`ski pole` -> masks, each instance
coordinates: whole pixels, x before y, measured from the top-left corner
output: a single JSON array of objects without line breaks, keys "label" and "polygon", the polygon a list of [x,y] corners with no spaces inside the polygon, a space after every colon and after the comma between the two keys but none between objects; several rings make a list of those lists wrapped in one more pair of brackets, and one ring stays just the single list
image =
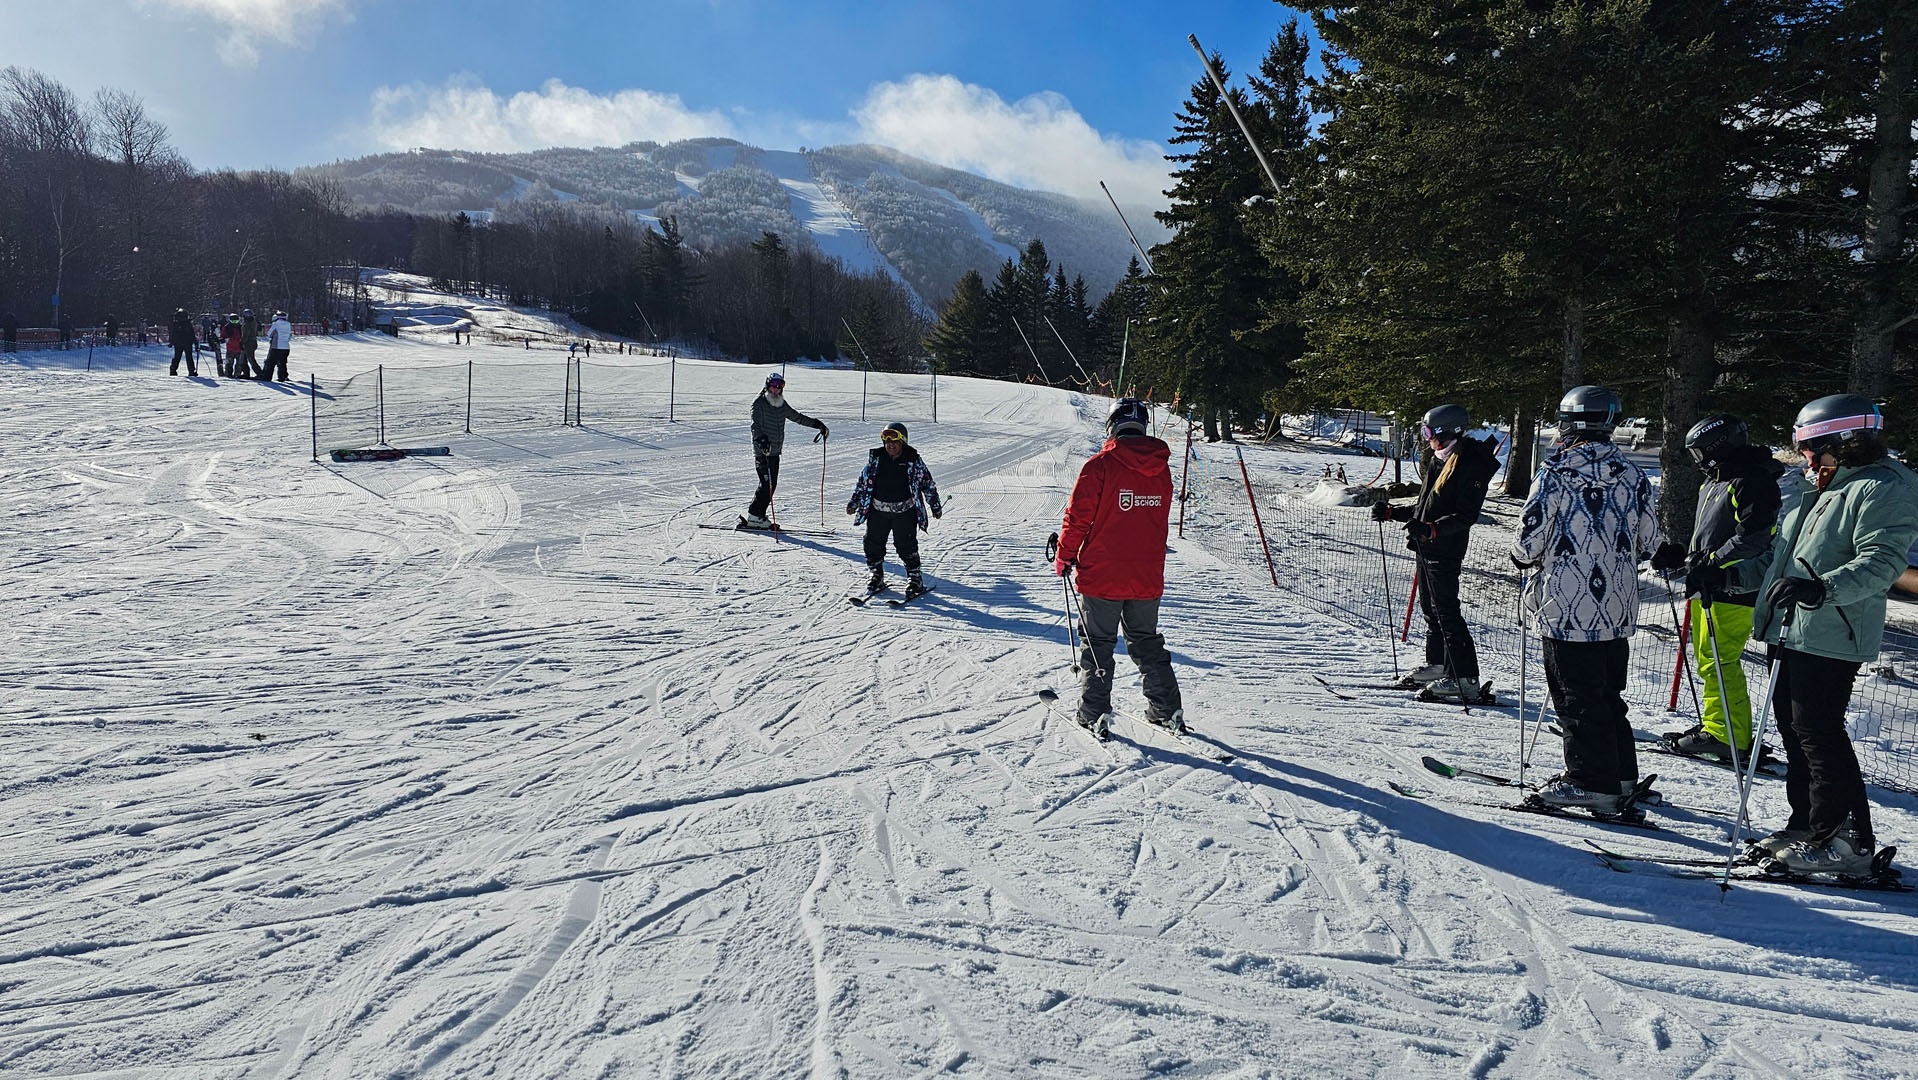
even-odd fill
[{"label": "ski pole", "polygon": [[1520,789],[1524,788],[1527,759],[1526,746],[1526,722],[1529,657],[1529,639],[1524,625],[1523,606],[1527,580],[1526,570],[1521,569],[1515,611],[1521,654],[1520,700],[1518,715],[1518,730],[1520,757],[1518,775],[1518,782]]},{"label": "ski pole", "polygon": [[[1686,631],[1689,626],[1690,602],[1688,598],[1685,624],[1680,624],[1673,590],[1668,576],[1664,580],[1675,629],[1679,633],[1678,666],[1684,669],[1694,702],[1694,710],[1701,723],[1703,719],[1702,706],[1700,702],[1695,674],[1685,658]],[[1710,616],[1707,610],[1708,630],[1710,625]],[[1701,604],[1705,603],[1701,596]]]},{"label": "ski pole", "polygon": [[[1072,615],[1071,592],[1067,575],[1061,573],[1060,577],[1064,599],[1064,606],[1066,626],[1068,631],[1068,641],[1070,668],[1075,674],[1080,672],[1079,655],[1075,624]],[[1055,532],[1049,535],[1046,546],[1046,556],[1048,563],[1056,563],[1059,543],[1059,534]]]},{"label": "ski pole", "polygon": [[[1449,640],[1445,634],[1437,596],[1432,590],[1429,578],[1430,568],[1421,551],[1415,551],[1415,577],[1426,577],[1425,590],[1433,615],[1432,623],[1428,628],[1428,634],[1437,633],[1440,641],[1446,677],[1461,695],[1460,701],[1464,708],[1466,715],[1470,715],[1471,703],[1464,697]],[[1477,683],[1475,678],[1472,697],[1476,697]]]},{"label": "ski pole", "polygon": [[821,514],[821,524],[822,528],[826,526],[826,491],[827,451],[826,440],[816,437],[816,441],[820,442],[822,453],[820,510]]},{"label": "ski pole", "polygon": [[1400,677],[1400,668],[1396,653],[1397,636],[1392,633],[1389,621],[1392,605],[1383,521],[1378,521],[1379,551],[1381,562],[1382,584],[1385,595],[1385,624],[1394,667],[1394,681],[1398,681]]},{"label": "ski pole", "polygon": [[1739,780],[1739,806],[1733,829],[1725,866],[1720,880],[1721,892],[1729,891],[1730,872],[1739,850],[1739,823],[1746,821],[1749,792],[1755,778],[1756,765],[1759,757],[1757,750],[1762,744],[1765,727],[1768,721],[1776,686],[1776,678],[1787,634],[1798,607],[1793,603],[1781,616],[1777,645],[1769,658],[1765,696],[1753,725],[1753,751],[1746,762],[1746,770]]},{"label": "ski pole", "polygon": [[[1699,602],[1703,613],[1720,696],[1721,709],[1724,713],[1727,740],[1732,752],[1732,768],[1735,775],[1742,775],[1741,763],[1730,711],[1730,700],[1727,693],[1723,670],[1716,637],[1715,621],[1710,595],[1702,590],[1699,595]],[[1741,832],[1748,836],[1751,831],[1741,812],[1739,819],[1734,823],[1733,834],[1735,845]],[[1752,757],[1757,757],[1757,750],[1755,745],[1752,750]],[[1700,715],[1701,728],[1704,717],[1701,708]]]}]

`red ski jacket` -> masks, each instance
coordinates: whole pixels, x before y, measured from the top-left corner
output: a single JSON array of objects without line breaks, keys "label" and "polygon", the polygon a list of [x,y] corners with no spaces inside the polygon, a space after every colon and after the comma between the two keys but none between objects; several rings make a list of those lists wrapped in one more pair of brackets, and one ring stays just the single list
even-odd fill
[{"label": "red ski jacket", "polygon": [[1086,462],[1072,491],[1061,530],[1057,569],[1062,571],[1065,564],[1076,564],[1078,589],[1082,594],[1110,600],[1150,599],[1162,596],[1169,511],[1173,501],[1173,488],[1168,465],[1170,450],[1165,442],[1144,435],[1108,440],[1102,450]]}]

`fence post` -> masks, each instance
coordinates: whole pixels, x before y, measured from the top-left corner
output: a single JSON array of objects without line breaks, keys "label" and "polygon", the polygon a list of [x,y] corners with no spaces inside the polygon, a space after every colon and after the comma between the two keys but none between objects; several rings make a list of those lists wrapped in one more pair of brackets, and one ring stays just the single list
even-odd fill
[{"label": "fence post", "polygon": [[669,356],[669,423],[676,422],[675,415],[676,389],[676,352],[671,352]]},{"label": "fence post", "polygon": [[387,445],[384,429],[383,371],[383,364],[376,367],[376,398],[378,405],[378,445]]},{"label": "fence post", "polygon": [[316,374],[309,373],[309,392],[312,433],[312,444],[313,462],[318,463],[317,426],[317,381]]},{"label": "fence post", "polygon": [[468,364],[468,378],[466,392],[465,422],[463,428],[464,433],[471,434],[471,404],[473,380],[473,361],[469,359]]},{"label": "fence post", "polygon": [[1273,584],[1277,588],[1279,584],[1267,541],[1263,529],[1255,497],[1249,479],[1249,472],[1243,460],[1242,448],[1234,444],[1252,511]]},{"label": "fence post", "polygon": [[929,371],[931,375],[932,403],[932,422],[936,424],[938,422],[937,415],[937,382],[936,371],[929,363]]}]

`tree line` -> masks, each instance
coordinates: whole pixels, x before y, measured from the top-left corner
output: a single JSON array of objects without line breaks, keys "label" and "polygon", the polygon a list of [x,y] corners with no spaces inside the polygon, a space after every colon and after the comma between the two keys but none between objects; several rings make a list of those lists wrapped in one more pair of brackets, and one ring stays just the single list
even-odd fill
[{"label": "tree line", "polygon": [[[1698,477],[1681,440],[1697,418],[1722,410],[1749,417],[1757,435],[1781,442],[1796,406],[1817,395],[1851,389],[1887,404],[1895,444],[1913,445],[1918,426],[1918,254],[1914,242],[1912,123],[1918,114],[1918,7],[1907,0],[1478,0],[1443,4],[1400,1],[1313,5],[1322,70],[1311,74],[1312,42],[1297,19],[1284,23],[1242,84],[1212,55],[1252,142],[1210,76],[1197,79],[1175,120],[1171,206],[1159,216],[1175,235],[1151,250],[1127,384],[1193,404],[1212,438],[1254,428],[1260,416],[1324,406],[1359,407],[1413,417],[1447,400],[1516,429],[1512,494],[1529,483],[1531,434],[1565,388],[1594,381],[1618,388],[1632,413],[1661,420],[1666,527],[1687,528]],[[1000,300],[964,282],[929,340],[929,351],[978,340],[979,311]]]}]

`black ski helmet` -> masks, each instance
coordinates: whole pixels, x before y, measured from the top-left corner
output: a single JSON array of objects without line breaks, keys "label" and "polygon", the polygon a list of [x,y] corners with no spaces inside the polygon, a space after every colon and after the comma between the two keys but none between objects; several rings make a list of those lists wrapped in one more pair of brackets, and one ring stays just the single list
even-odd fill
[{"label": "black ski helmet", "polygon": [[1431,409],[1424,415],[1420,431],[1424,438],[1448,442],[1460,437],[1471,424],[1468,411],[1462,406],[1454,404],[1442,404]]},{"label": "black ski helmet", "polygon": [[1616,392],[1608,388],[1592,385],[1574,387],[1562,396],[1558,409],[1558,423],[1561,437],[1600,438],[1609,439],[1622,414],[1622,401]]},{"label": "black ski helmet", "polygon": [[1107,437],[1115,438],[1130,435],[1147,435],[1150,431],[1150,411],[1144,403],[1132,398],[1122,398],[1116,402],[1106,421]]},{"label": "black ski helmet", "polygon": [[1877,405],[1868,398],[1856,394],[1844,393],[1825,396],[1807,403],[1796,415],[1792,432],[1794,447],[1817,454],[1851,452],[1843,455],[1862,460],[1874,460],[1885,453],[1884,418]]},{"label": "black ski helmet", "polygon": [[1748,431],[1746,422],[1739,417],[1727,414],[1717,414],[1701,419],[1689,429],[1684,439],[1684,445],[1696,463],[1703,466],[1721,459],[1727,450],[1747,445]]}]

